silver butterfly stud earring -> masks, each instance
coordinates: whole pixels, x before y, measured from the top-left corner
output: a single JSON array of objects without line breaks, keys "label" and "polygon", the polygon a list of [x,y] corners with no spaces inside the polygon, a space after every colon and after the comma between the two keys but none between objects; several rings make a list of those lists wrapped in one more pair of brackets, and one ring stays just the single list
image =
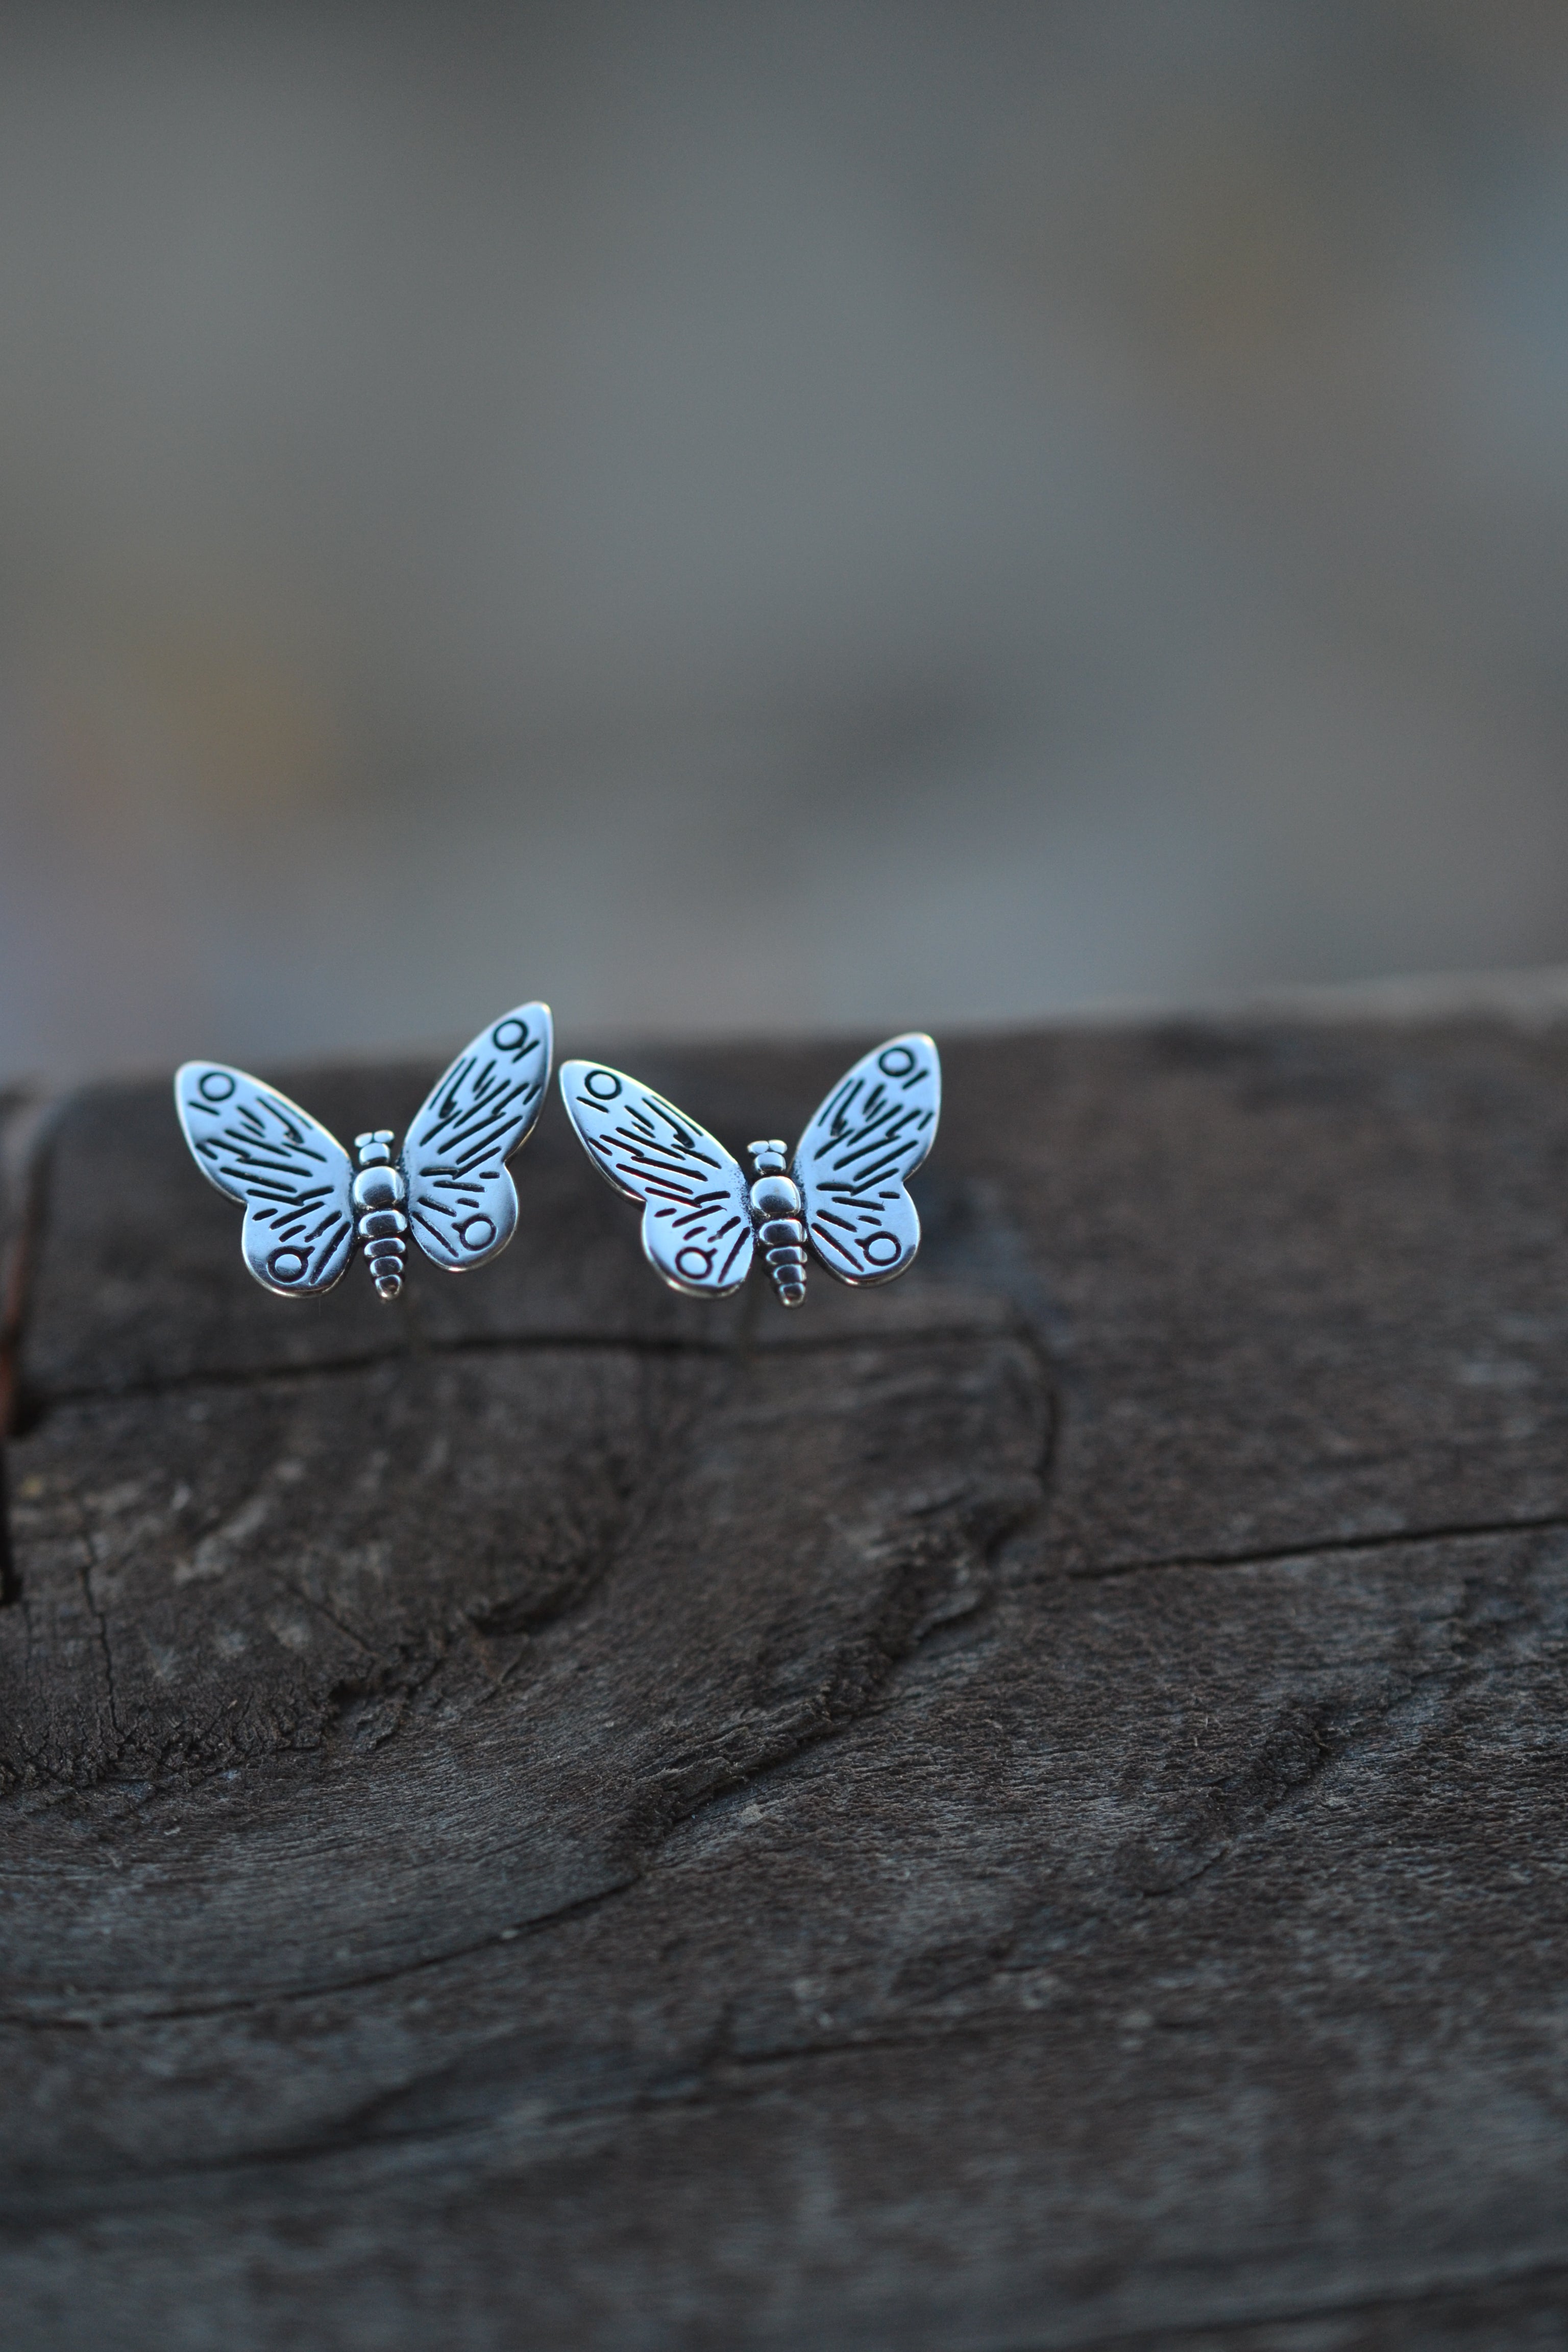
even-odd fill
[{"label": "silver butterfly stud earring", "polygon": [[443,1074],[409,1128],[401,1153],[393,1160],[394,1130],[371,1130],[355,1137],[358,1168],[327,1129],[279,1091],[232,1066],[188,1061],[176,1073],[174,1092],[182,1129],[200,1169],[216,1187],[246,1208],[240,1244],[245,1263],[262,1286],[280,1297],[318,1297],[333,1287],[362,1247],[379,1297],[389,1302],[401,1291],[409,1234],[437,1265],[457,1273],[487,1264],[504,1249],[517,1223],[519,1200],[506,1164],[528,1139],[542,1106],[553,1054],[549,1006],[531,1002],[513,1009],[479,1034]]},{"label": "silver butterfly stud earring", "polygon": [[915,1257],[921,1237],[918,1213],[904,1183],[924,1160],[934,1138],[940,1109],[941,1076],[937,1049],[929,1035],[912,1032],[888,1041],[858,1060],[816,1109],[790,1161],[782,1140],[750,1143],[752,1177],[714,1137],[660,1096],[620,1071],[584,1060],[568,1061],[559,1073],[563,1099],[578,1137],[609,1183],[643,1205],[642,1242],[649,1264],[671,1288],[689,1297],[718,1299],[740,1289],[760,1246],[781,1305],[798,1307],[806,1297],[807,1238],[827,1271],[854,1287],[882,1284],[903,1273]]}]

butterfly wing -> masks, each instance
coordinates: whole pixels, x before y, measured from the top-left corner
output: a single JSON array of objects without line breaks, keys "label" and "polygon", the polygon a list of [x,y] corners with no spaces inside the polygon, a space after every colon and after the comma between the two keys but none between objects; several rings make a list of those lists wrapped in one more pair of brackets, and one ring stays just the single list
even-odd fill
[{"label": "butterfly wing", "polygon": [[747,1178],[739,1163],[711,1135],[659,1096],[623,1073],[577,1059],[562,1066],[561,1088],[568,1116],[590,1156],[615,1189],[644,1204],[642,1236],[645,1255],[668,1286],[688,1296],[716,1300],[741,1288],[751,1266],[753,1244]]},{"label": "butterfly wing", "polygon": [[888,1040],[860,1059],[820,1106],[797,1146],[794,1170],[814,1246],[828,1271],[848,1285],[861,1286],[887,1282],[905,1271],[918,1251],[921,1233],[917,1210],[904,1185],[926,1157],[937,1129],[941,1097],[940,1060],[932,1039],[919,1032]]},{"label": "butterfly wing", "polygon": [[401,1155],[412,1232],[427,1256],[447,1270],[460,1271],[485,1265],[507,1246],[517,1223],[519,1200],[506,1163],[528,1139],[542,1108],[553,1055],[549,1006],[532,1002],[514,1008],[478,1035],[441,1076],[409,1129]]},{"label": "butterfly wing", "polygon": [[258,1281],[279,1297],[318,1296],[331,1288],[345,1272],[353,1253],[353,1166],[348,1154],[325,1128],[280,1092],[228,1066],[192,1061],[182,1066],[174,1079],[176,1108],[183,1131],[198,1165],[216,1187],[246,1207],[241,1245],[246,1263]]}]

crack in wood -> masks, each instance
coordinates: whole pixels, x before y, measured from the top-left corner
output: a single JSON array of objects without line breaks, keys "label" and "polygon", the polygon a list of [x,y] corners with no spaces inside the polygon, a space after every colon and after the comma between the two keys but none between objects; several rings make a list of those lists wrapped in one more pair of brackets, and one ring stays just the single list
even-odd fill
[{"label": "crack in wood", "polygon": [[1280,1545],[1252,1548],[1235,1552],[1155,1556],[1149,1559],[1070,1566],[1066,1572],[1072,1580],[1088,1582],[1131,1577],[1165,1570],[1226,1570],[1380,1551],[1440,1542],[1568,1528],[1568,1514],[1554,1511],[1469,1521],[1451,1521],[1431,1526],[1313,1538]]},{"label": "crack in wood", "polygon": [[11,1529],[6,1452],[22,1411],[20,1365],[27,1322],[33,1273],[42,1243],[46,1224],[48,1154],[52,1106],[39,1098],[20,1094],[0,1103],[0,1612],[16,1605],[23,1596]]},{"label": "crack in wood", "polygon": [[349,1374],[429,1358],[568,1352],[626,1354],[659,1359],[689,1359],[740,1365],[775,1358],[863,1352],[868,1347],[894,1349],[992,1340],[1003,1336],[1034,1341],[1034,1333],[1022,1322],[1015,1326],[934,1323],[893,1332],[795,1335],[757,1348],[742,1339],[706,1340],[687,1336],[579,1329],[432,1337],[405,1348],[371,1349],[299,1362],[234,1368],[209,1367],[161,1379],[60,1388],[31,1394],[25,1423],[16,1434],[34,1434],[57,1410],[85,1403],[153,1400],[214,1389],[259,1389]]},{"label": "crack in wood", "polygon": [[[1428,2271],[1422,2279],[1382,2293],[1364,2292],[1342,2297],[1260,2298],[1243,2312],[1232,2309],[1182,2324],[1019,2338],[996,2347],[996,2352],[1206,2352],[1210,2346],[1236,2346],[1247,2352],[1371,2352],[1373,2345],[1408,2347],[1408,2352],[1438,2341],[1474,2342],[1478,2352],[1503,2341],[1491,2331],[1500,2323],[1558,2320],[1568,2297],[1567,2255],[1543,2263],[1474,2264]],[[1329,2341],[1322,2333],[1329,2324],[1364,2317],[1379,2323],[1379,2334]],[[1391,2336],[1385,2324],[1407,2315],[1423,2315],[1436,2333]],[[1472,2336],[1448,2333],[1464,2326],[1471,2313],[1487,2333]],[[1557,2330],[1552,2332],[1518,2340],[1549,2343]]]},{"label": "crack in wood", "polygon": [[5,1247],[0,1252],[0,1449],[12,1433],[19,1405],[20,1363],[31,1306],[32,1286],[46,1232],[51,1144],[59,1105],[30,1097],[16,1097],[0,1104],[0,1218]]}]

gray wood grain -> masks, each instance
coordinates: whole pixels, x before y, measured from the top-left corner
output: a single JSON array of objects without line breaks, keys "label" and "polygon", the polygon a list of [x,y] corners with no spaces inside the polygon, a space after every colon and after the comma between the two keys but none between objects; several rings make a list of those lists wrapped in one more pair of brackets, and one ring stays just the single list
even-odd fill
[{"label": "gray wood grain", "polygon": [[[1284,2352],[1568,2342],[1568,1027],[1256,1019],[962,1042],[948,1047],[945,1128],[919,1185],[928,1244],[905,1283],[858,1296],[817,1279],[802,1314],[675,1300],[641,1265],[635,1214],[598,1182],[553,1115],[519,1163],[523,1213],[513,1249],[469,1284],[420,1265],[391,1310],[358,1275],[316,1307],[268,1299],[243,1274],[236,1214],[190,1169],[162,1087],[89,1092],[47,1128],[6,1467],[13,1584],[0,1613],[0,2289],[8,2347],[828,2347],[993,2352],[1123,2344]],[[638,1066],[732,1140],[797,1128],[847,1055],[829,1046],[647,1055]],[[427,1071],[280,1074],[341,1132],[405,1118]]]}]

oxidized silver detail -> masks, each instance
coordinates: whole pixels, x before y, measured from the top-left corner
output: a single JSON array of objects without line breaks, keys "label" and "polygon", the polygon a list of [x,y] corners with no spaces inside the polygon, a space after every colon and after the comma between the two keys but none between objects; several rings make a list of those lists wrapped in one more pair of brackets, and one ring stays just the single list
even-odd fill
[{"label": "oxidized silver detail", "polygon": [[362,1238],[367,1241],[407,1234],[408,1219],[399,1211],[395,1209],[383,1209],[371,1212],[360,1217],[358,1230]]},{"label": "oxidized silver detail", "polygon": [[782,1170],[784,1163],[783,1143],[771,1141],[749,1146],[756,1173],[748,1193],[756,1240],[764,1245],[764,1260],[781,1304],[790,1307],[805,1303],[806,1263],[800,1213],[804,1204],[798,1186]]},{"label": "oxidized silver detail", "polygon": [[320,1296],[337,1284],[360,1244],[377,1292],[386,1301],[401,1293],[410,1233],[435,1263],[458,1273],[487,1263],[504,1248],[517,1223],[518,1197],[506,1164],[529,1138],[543,1102],[553,1053],[549,1006],[534,1002],[515,1008],[476,1037],[440,1078],[416,1116],[395,1161],[393,1129],[369,1130],[354,1138],[358,1169],[327,1129],[287,1097],[228,1066],[186,1063],[174,1078],[176,1108],[187,1143],[208,1181],[245,1207],[241,1253],[255,1277],[278,1296]]},{"label": "oxidized silver detail", "polygon": [[360,1168],[352,1183],[352,1197],[356,1207],[365,1213],[359,1217],[356,1230],[366,1245],[367,1265],[380,1297],[385,1301],[397,1297],[402,1287],[406,1245],[402,1237],[408,1226],[400,1206],[407,1198],[407,1184],[401,1168],[390,1163],[391,1130],[377,1130],[356,1138]]},{"label": "oxidized silver detail", "polygon": [[921,1224],[904,1184],[930,1151],[940,1113],[940,1061],[933,1041],[919,1032],[887,1041],[858,1062],[819,1107],[791,1160],[782,1139],[751,1142],[752,1180],[723,1145],[668,1102],[622,1072],[580,1061],[566,1063],[559,1075],[563,1098],[578,1137],[610,1184],[643,1205],[642,1245],[652,1266],[671,1287],[691,1297],[722,1298],[741,1288],[759,1247],[781,1304],[791,1308],[805,1302],[808,1242],[829,1272],[853,1287],[882,1283],[905,1271],[918,1251]]}]

